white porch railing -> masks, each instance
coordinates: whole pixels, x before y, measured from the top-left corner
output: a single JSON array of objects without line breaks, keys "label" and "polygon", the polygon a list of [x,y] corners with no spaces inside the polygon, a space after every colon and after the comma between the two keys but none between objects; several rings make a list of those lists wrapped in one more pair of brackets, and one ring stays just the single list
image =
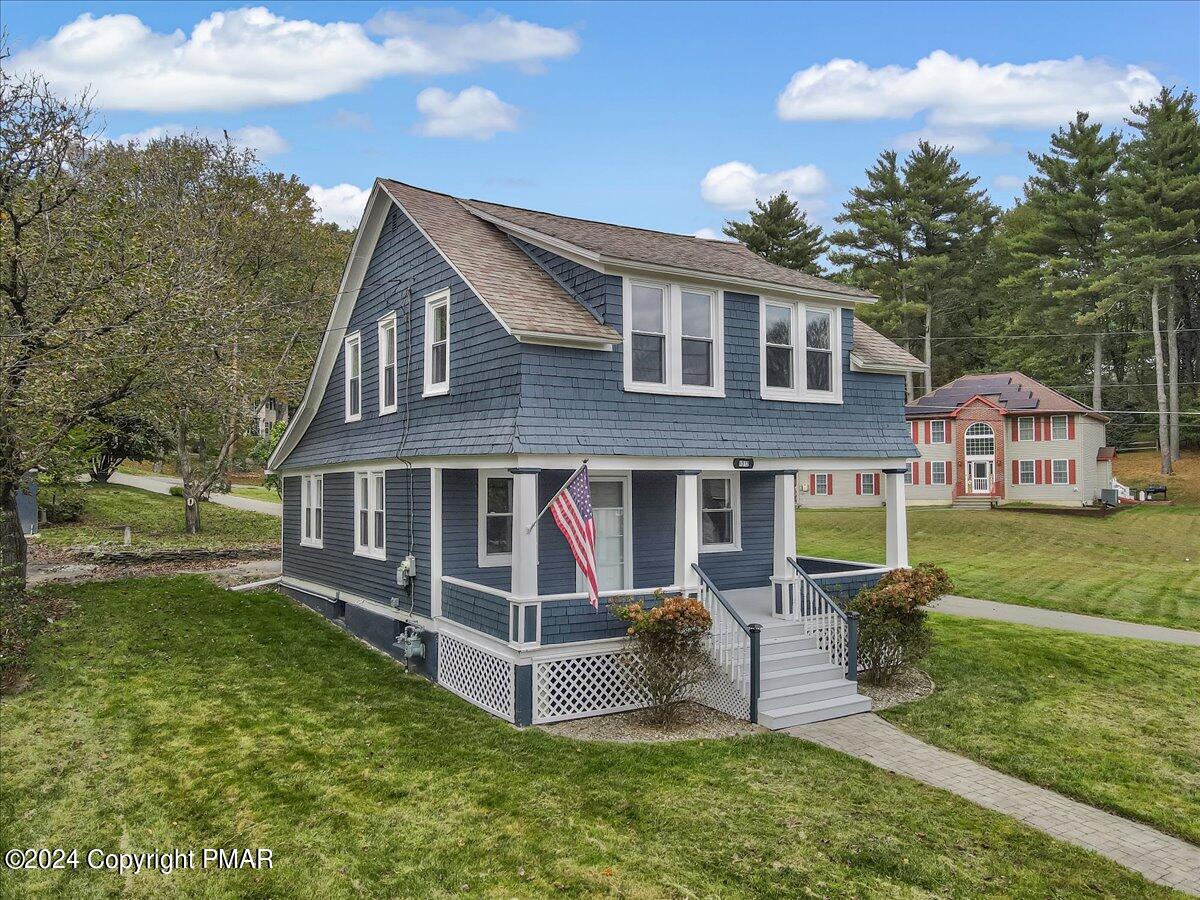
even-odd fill
[{"label": "white porch railing", "polygon": [[[761,625],[747,623],[698,565],[693,564],[692,568],[700,578],[697,598],[709,613],[712,620],[710,635],[710,651],[720,676],[728,681],[736,693],[736,698],[726,698],[726,703],[718,707],[733,715],[740,715],[756,723],[758,719],[758,701],[760,690],[760,649]],[[731,705],[737,710],[726,708]]]},{"label": "white porch railing", "polygon": [[816,638],[819,646],[828,653],[831,663],[844,669],[849,680],[857,680],[858,668],[857,638],[858,624],[857,614],[844,611],[800,566],[796,558],[789,558],[788,562],[799,578],[794,587],[794,603],[785,605],[784,617],[804,626],[806,634]]}]

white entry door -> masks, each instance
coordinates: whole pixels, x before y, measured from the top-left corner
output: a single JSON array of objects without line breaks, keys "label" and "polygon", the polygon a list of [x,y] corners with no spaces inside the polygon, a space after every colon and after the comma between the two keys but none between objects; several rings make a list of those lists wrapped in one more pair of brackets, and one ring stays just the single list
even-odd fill
[{"label": "white entry door", "polygon": [[984,494],[991,493],[992,474],[993,460],[977,459],[968,461],[970,477],[971,492],[977,494]]},{"label": "white entry door", "polygon": [[[602,591],[627,589],[631,586],[629,572],[630,537],[628,515],[629,504],[628,479],[620,477],[591,476],[590,481],[593,513],[596,531],[596,551],[598,588]],[[578,590],[585,590],[585,585],[580,572]]]}]

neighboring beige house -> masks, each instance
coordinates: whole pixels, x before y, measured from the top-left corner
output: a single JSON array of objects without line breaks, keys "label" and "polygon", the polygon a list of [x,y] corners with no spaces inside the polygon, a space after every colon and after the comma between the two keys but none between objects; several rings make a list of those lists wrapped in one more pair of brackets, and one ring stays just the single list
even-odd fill
[{"label": "neighboring beige house", "polygon": [[[1021,502],[1070,506],[1092,504],[1111,483],[1114,448],[1105,445],[1106,416],[1018,372],[964,376],[908,404],[905,411],[920,458],[910,462],[904,485],[907,505],[943,505],[986,506],[996,503]],[[821,473],[804,471],[797,478],[797,503],[803,507],[847,507],[884,505],[880,471]]]}]

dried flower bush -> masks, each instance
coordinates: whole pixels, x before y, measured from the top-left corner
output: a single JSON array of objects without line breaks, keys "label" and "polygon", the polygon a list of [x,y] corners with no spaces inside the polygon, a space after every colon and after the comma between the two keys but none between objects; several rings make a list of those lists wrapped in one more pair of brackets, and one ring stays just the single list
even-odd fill
[{"label": "dried flower bush", "polygon": [[926,607],[940,596],[951,591],[953,587],[945,571],[931,564],[923,563],[913,568],[899,569],[888,572],[874,587],[862,589],[849,603],[849,609],[859,615],[858,650],[859,662],[866,681],[876,684],[890,684],[899,673],[926,656],[932,644],[932,635],[928,626]]}]

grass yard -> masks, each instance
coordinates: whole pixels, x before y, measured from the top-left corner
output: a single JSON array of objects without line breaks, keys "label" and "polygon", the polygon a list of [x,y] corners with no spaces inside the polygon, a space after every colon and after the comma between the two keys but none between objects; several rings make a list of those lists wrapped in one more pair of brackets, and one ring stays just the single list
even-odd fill
[{"label": "grass yard", "polygon": [[81,522],[43,527],[38,541],[50,547],[76,547],[103,544],[120,544],[122,537],[121,527],[127,524],[132,528],[132,546],[136,549],[222,548],[253,547],[278,544],[280,539],[280,523],[277,517],[228,508],[214,503],[203,503],[201,510],[201,532],[196,535],[187,535],[184,530],[182,499],[122,485],[91,483],[79,485],[84,497],[84,511]]},{"label": "grass yard", "polygon": [[584,744],[511,728],[396,666],[274,593],[225,593],[195,576],[61,588],[78,606],[33,645],[34,687],[5,701],[0,806],[4,845],[133,848],[266,846],[274,850],[275,870],[120,876],[86,871],[0,872],[6,895],[267,897],[432,896],[458,892],[494,896],[738,896],[911,897],[1169,896],[1168,892],[1109,862],[954,797],[781,735],[667,745]]},{"label": "grass yard", "polygon": [[884,717],[921,738],[1015,776],[1129,818],[1140,820],[1190,841],[1200,844],[1200,648],[1093,636],[934,614],[935,647],[926,667],[939,687],[930,698],[883,712]]},{"label": "grass yard", "polygon": [[280,496],[274,489],[259,485],[238,484],[234,483],[231,487],[230,495],[277,503],[281,502]]},{"label": "grass yard", "polygon": [[1174,463],[1174,475],[1165,476],[1160,473],[1161,456],[1155,451],[1131,453],[1118,453],[1114,465],[1114,475],[1117,480],[1129,487],[1139,489],[1151,484],[1162,484],[1168,488],[1168,498],[1177,503],[1200,505],[1200,452],[1190,451],[1184,454],[1182,458]]},{"label": "grass yard", "polygon": [[[959,595],[1180,628],[1200,629],[1200,507],[1131,508],[1104,519],[1031,514],[1005,510],[983,511],[912,507],[908,511],[910,560],[934,562],[948,571]],[[836,510],[797,509],[797,548],[801,554],[884,562],[885,530],[883,508]]]}]

